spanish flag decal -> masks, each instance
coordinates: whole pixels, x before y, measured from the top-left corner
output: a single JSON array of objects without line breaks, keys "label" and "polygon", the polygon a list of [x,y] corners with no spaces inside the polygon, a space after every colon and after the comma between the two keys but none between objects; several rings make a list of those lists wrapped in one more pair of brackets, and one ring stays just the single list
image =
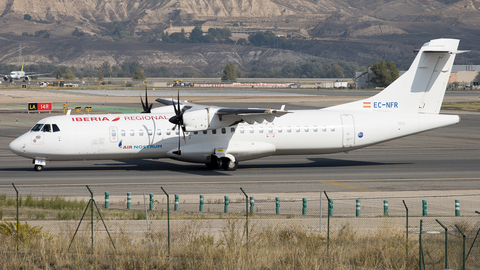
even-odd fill
[{"label": "spanish flag decal", "polygon": [[371,102],[363,102],[363,108],[371,108]]}]

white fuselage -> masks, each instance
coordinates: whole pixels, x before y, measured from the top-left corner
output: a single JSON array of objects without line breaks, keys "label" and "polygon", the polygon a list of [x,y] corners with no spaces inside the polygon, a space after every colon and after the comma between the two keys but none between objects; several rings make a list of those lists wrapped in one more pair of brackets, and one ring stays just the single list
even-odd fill
[{"label": "white fuselage", "polygon": [[295,111],[277,118],[272,122],[265,121],[259,124],[251,124],[241,123],[230,127],[196,132],[186,132],[185,139],[180,139],[182,156],[172,154],[178,147],[179,138],[178,129],[172,130],[174,126],[167,120],[175,114],[170,107],[163,107],[150,114],[138,114],[66,115],[49,117],[37,122],[40,124],[57,125],[59,132],[50,127],[47,131],[29,131],[12,142],[9,149],[21,156],[33,159],[50,160],[123,159],[172,158],[192,162],[206,162],[211,155],[220,151],[232,155],[239,161],[274,155],[325,154],[339,152],[345,152],[416,133],[459,122],[459,117],[452,115],[421,114],[413,113],[396,113],[368,110],[351,112],[347,114],[332,109]]},{"label": "white fuselage", "polygon": [[10,74],[10,78],[13,79],[20,79],[25,77],[25,72],[23,71],[12,71]]}]

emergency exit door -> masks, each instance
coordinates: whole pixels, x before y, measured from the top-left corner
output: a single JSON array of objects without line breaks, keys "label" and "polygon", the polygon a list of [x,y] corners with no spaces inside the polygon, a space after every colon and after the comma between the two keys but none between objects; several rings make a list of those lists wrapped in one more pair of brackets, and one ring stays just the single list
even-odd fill
[{"label": "emergency exit door", "polygon": [[343,131],[343,147],[352,147],[355,143],[355,128],[353,115],[349,114],[342,114],[341,116]]}]

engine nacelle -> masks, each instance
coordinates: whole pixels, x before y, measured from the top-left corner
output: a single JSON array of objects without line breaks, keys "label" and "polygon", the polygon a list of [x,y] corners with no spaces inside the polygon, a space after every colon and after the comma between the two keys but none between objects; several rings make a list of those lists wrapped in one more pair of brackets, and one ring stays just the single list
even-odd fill
[{"label": "engine nacelle", "polygon": [[27,76],[25,76],[23,80],[25,82],[32,80]]},{"label": "engine nacelle", "polygon": [[10,80],[9,79],[9,77],[8,76],[4,76],[3,80],[6,81]]},{"label": "engine nacelle", "polygon": [[186,131],[198,131],[207,130],[209,126],[210,118],[210,114],[208,109],[204,109],[200,110],[194,110],[192,111],[188,110],[184,112],[183,117],[183,121]]}]

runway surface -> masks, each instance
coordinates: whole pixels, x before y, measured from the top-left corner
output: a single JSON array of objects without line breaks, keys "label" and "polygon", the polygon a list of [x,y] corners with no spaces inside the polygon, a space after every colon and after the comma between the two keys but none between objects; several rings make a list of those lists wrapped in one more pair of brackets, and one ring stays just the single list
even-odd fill
[{"label": "runway surface", "polygon": [[[233,172],[227,172],[222,170],[210,171],[202,164],[192,164],[166,159],[158,160],[96,161],[64,162],[49,162],[43,172],[34,172],[31,160],[19,157],[10,152],[8,148],[9,142],[29,129],[37,120],[49,115],[3,113],[0,129],[0,194],[12,192],[12,183],[21,188],[46,195],[76,195],[86,193],[85,185],[89,185],[95,190],[99,191],[104,189],[137,192],[145,192],[154,191],[161,194],[160,186],[173,193],[186,194],[206,194],[239,193],[239,188],[256,193],[284,193],[325,191],[332,192],[374,192],[431,191],[448,192],[455,191],[480,190],[480,113],[450,111],[441,113],[459,114],[462,121],[458,124],[347,153],[313,156],[275,156],[240,163],[239,168]],[[459,92],[454,95],[463,98],[471,98],[478,93]],[[237,107],[241,105],[230,102],[225,102],[221,104]],[[20,124],[11,123],[18,117],[23,118]],[[297,104],[296,108],[303,107]]]}]

